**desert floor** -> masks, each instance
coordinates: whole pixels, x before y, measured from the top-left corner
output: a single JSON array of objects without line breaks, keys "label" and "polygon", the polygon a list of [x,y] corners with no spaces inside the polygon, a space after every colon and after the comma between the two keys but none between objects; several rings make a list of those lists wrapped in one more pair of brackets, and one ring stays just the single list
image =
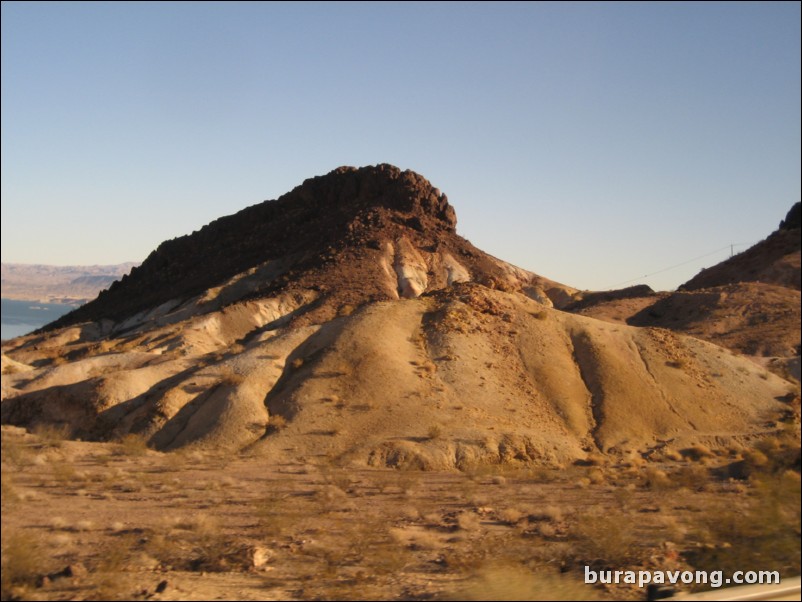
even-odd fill
[{"label": "desert floor", "polygon": [[2,485],[3,599],[149,599],[154,600],[255,599],[645,599],[645,591],[633,586],[587,586],[582,583],[584,566],[630,570],[694,568],[733,570],[779,569],[783,576],[799,575],[799,472],[775,459],[788,457],[794,443],[776,437],[762,443],[763,452],[733,449],[715,453],[700,446],[681,456],[616,464],[599,457],[560,469],[519,466],[484,466],[469,472],[431,472],[341,467],[321,462],[274,465],[262,457],[181,452],[163,454],[148,449],[135,437],[118,444],[65,441],[53,430],[31,434],[18,427],[2,427]]}]

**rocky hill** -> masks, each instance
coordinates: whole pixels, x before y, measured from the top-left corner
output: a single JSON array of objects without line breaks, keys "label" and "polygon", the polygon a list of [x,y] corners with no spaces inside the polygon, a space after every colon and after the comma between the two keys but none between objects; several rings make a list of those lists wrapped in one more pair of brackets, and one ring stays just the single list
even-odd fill
[{"label": "rocky hill", "polygon": [[373,301],[413,297],[461,281],[476,281],[506,290],[526,290],[534,295],[568,297],[573,290],[490,257],[456,234],[456,216],[445,195],[418,174],[388,165],[360,168],[342,167],[324,176],[312,178],[275,201],[266,201],[208,224],[199,231],[162,243],[142,264],[91,303],[59,319],[52,329],[86,321],[109,319],[130,326],[156,307],[165,312],[192,303],[191,312],[208,311],[242,299],[289,294],[303,297],[306,303],[315,302],[314,311],[306,312],[304,321],[326,321],[342,307]]},{"label": "rocky hill", "polygon": [[[56,422],[81,439],[106,440],[138,433],[155,449],[197,448],[251,452],[271,461],[323,458],[356,465],[462,469],[481,464],[564,464],[597,452],[625,457],[646,454],[669,439],[680,445],[724,446],[773,430],[791,412],[795,389],[789,382],[712,344],[661,329],[614,324],[557,310],[577,300],[575,290],[489,256],[456,234],[456,216],[446,197],[421,176],[386,165],[343,169],[312,179],[286,195],[216,221],[196,233],[164,243],[142,265],[94,301],[42,332],[4,344],[2,422],[25,426]],[[630,302],[637,289],[616,297]]]},{"label": "rocky hill", "polygon": [[588,316],[635,325],[667,328],[713,342],[748,356],[784,376],[799,380],[800,326],[800,203],[792,207],[778,229],[765,239],[742,253],[704,270],[673,293],[622,294],[613,292],[584,295],[583,300],[572,304],[569,309]]},{"label": "rocky hill", "polygon": [[800,267],[800,251],[802,243],[800,224],[800,203],[796,203],[791,209],[776,231],[759,243],[725,261],[702,271],[678,289],[689,291],[745,282],[758,282],[776,285],[799,290],[802,286],[802,279]]}]

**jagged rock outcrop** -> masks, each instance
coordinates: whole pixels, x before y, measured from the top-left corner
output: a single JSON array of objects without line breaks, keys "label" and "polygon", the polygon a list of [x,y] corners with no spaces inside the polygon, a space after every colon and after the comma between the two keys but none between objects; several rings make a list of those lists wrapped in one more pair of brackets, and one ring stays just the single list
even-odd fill
[{"label": "jagged rock outcrop", "polygon": [[779,230],[799,230],[802,226],[802,211],[800,202],[797,202],[789,211],[784,220],[782,220],[779,226]]},{"label": "jagged rock outcrop", "polygon": [[[190,303],[197,314],[246,298],[273,297],[302,291],[316,299],[316,311],[305,316],[304,322],[330,319],[341,307],[377,300],[410,297],[460,281],[474,280],[504,289],[533,289],[545,294],[549,288],[569,289],[490,257],[456,234],[456,215],[445,195],[420,175],[387,164],[361,168],[341,167],[326,175],[309,179],[275,201],[266,201],[210,223],[197,232],[162,243],[141,265],[100,294],[98,298],[46,327],[52,329],[82,322],[106,320],[118,323],[160,307],[162,313]],[[216,288],[227,289],[217,303],[208,303],[207,292]]]}]

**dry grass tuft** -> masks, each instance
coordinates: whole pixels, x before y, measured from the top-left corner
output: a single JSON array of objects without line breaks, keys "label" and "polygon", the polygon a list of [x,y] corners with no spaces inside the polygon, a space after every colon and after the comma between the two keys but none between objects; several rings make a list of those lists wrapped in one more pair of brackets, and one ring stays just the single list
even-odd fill
[{"label": "dry grass tuft", "polygon": [[574,553],[580,560],[589,565],[600,565],[627,566],[632,564],[637,555],[637,536],[629,529],[621,528],[627,522],[623,516],[601,515],[586,515],[579,519],[572,530],[572,534],[575,540]]},{"label": "dry grass tuft", "polygon": [[713,457],[713,453],[708,446],[699,444],[691,447],[680,450],[680,453],[685,459],[693,461],[700,461],[706,458]]},{"label": "dry grass tuft", "polygon": [[427,440],[436,440],[441,438],[443,434],[443,428],[439,425],[432,425],[427,431]]},{"label": "dry grass tuft", "polygon": [[270,414],[268,421],[268,427],[271,432],[276,432],[280,431],[284,429],[288,426],[288,421],[283,416],[276,414]]},{"label": "dry grass tuft", "polygon": [[509,525],[513,525],[518,523],[524,515],[521,511],[516,508],[506,508],[499,511],[498,516],[499,521]]},{"label": "dry grass tuft", "polygon": [[344,317],[349,316],[356,310],[356,306],[352,304],[344,304],[339,307],[337,314],[340,317]]},{"label": "dry grass tuft", "polygon": [[458,528],[465,531],[477,531],[480,527],[480,518],[474,513],[466,510],[458,515],[456,520]]},{"label": "dry grass tuft", "polygon": [[693,535],[698,545],[685,553],[689,563],[696,568],[704,570],[722,570],[730,572],[748,567],[758,567],[762,570],[777,570],[784,574],[799,574],[801,569],[799,552],[800,514],[800,478],[797,472],[787,471],[781,474],[752,475],[753,486],[748,496],[740,498],[739,503],[723,502],[701,515]]},{"label": "dry grass tuft", "polygon": [[149,538],[145,539],[145,551],[164,566],[169,566],[179,570],[219,572],[243,570],[250,567],[250,558],[247,547],[236,538],[226,535],[217,520],[208,515],[202,514],[195,516],[181,518],[159,530],[154,530]]},{"label": "dry grass tuft", "polygon": [[133,433],[129,433],[122,438],[116,447],[115,454],[121,456],[126,456],[135,457],[144,456],[148,451],[147,441],[143,436]]},{"label": "dry grass tuft", "polygon": [[543,508],[529,511],[529,516],[530,520],[541,521],[560,522],[563,518],[563,510],[557,506],[551,505]]},{"label": "dry grass tuft", "polygon": [[220,384],[232,387],[238,386],[244,382],[245,376],[239,373],[230,366],[222,366],[220,373]]},{"label": "dry grass tuft", "polygon": [[2,547],[1,558],[2,569],[0,580],[2,584],[2,600],[22,599],[26,597],[23,593],[25,589],[33,587],[39,577],[47,572],[45,564],[46,559],[39,541],[34,538],[32,534],[20,531],[12,531],[4,528],[2,532]]},{"label": "dry grass tuft", "polygon": [[663,490],[671,488],[675,485],[674,484],[668,474],[663,470],[653,467],[648,467],[645,471],[643,477],[643,483],[645,487],[654,490]]},{"label": "dry grass tuft", "polygon": [[42,447],[58,449],[62,447],[65,440],[69,438],[70,430],[67,425],[44,424],[40,423],[35,426],[32,431],[38,438],[39,443]]},{"label": "dry grass tuft", "polygon": [[596,592],[579,581],[556,573],[542,570],[534,571],[512,564],[493,564],[484,566],[467,580],[467,582],[452,593],[445,596],[445,600],[551,600],[558,601],[577,600],[597,600]]}]

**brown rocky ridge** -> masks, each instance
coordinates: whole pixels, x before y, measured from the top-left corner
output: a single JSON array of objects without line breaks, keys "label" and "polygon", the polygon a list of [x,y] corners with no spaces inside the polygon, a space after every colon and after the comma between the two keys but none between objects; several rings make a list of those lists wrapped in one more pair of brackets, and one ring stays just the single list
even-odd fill
[{"label": "brown rocky ridge", "polygon": [[356,465],[463,469],[487,463],[558,464],[583,458],[591,451],[620,455],[643,454],[666,441],[720,445],[770,432],[788,413],[795,386],[758,365],[709,343],[661,329],[614,324],[557,310],[577,299],[575,290],[486,255],[456,234],[456,216],[446,197],[421,176],[386,165],[372,167],[338,169],[325,176],[313,178],[286,195],[213,222],[196,233],[163,243],[140,267],[95,300],[36,334],[4,344],[2,422],[30,427],[39,423],[57,423],[84,440],[108,440],[136,433],[156,449],[198,448],[252,453],[271,459],[325,458]]},{"label": "brown rocky ridge", "polygon": [[127,326],[149,319],[153,313],[177,312],[178,304],[194,303],[191,313],[209,311],[241,299],[290,294],[301,295],[308,304],[314,296],[315,311],[307,312],[303,321],[326,321],[338,307],[348,304],[410,297],[460,281],[474,280],[504,289],[528,288],[542,296],[550,288],[558,299],[573,290],[492,258],[456,234],[456,215],[445,195],[418,174],[388,165],[361,168],[341,167],[324,176],[312,178],[275,201],[266,201],[212,222],[197,232],[162,243],[144,262],[89,303],[46,327],[50,330],[80,322],[110,320]]},{"label": "brown rocky ridge", "polygon": [[796,202],[775,232],[745,251],[703,271],[673,292],[656,293],[632,287],[623,291],[611,291],[600,293],[577,293],[580,300],[565,308],[585,315],[637,326],[649,326],[666,328],[712,342],[747,356],[784,377],[799,381],[800,325],[800,204]]},{"label": "brown rocky ridge", "polygon": [[790,210],[776,231],[766,238],[743,252],[710,268],[704,269],[692,279],[679,287],[680,291],[689,291],[745,282],[757,282],[776,285],[798,290],[802,287],[802,278],[800,268],[800,250],[802,243],[800,225],[800,205],[798,201]]}]

